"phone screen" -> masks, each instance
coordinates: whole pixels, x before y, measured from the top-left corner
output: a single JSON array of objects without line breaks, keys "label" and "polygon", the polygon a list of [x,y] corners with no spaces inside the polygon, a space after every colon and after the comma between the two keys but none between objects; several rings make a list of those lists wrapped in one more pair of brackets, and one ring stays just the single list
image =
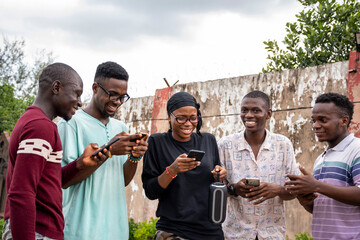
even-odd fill
[{"label": "phone screen", "polygon": [[105,148],[108,149],[109,149],[110,146],[117,141],[120,140],[120,137],[118,137],[114,139],[106,144],[101,148],[91,155],[91,157],[95,157],[98,153],[103,151]]},{"label": "phone screen", "polygon": [[205,152],[200,150],[190,150],[190,151],[187,157],[190,158],[195,158],[197,162],[198,161],[202,161],[201,160],[205,154]]}]

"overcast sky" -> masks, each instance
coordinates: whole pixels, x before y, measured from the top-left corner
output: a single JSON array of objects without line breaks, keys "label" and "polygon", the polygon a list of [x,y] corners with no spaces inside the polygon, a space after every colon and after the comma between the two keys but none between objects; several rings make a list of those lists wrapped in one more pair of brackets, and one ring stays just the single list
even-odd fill
[{"label": "overcast sky", "polygon": [[53,52],[56,61],[68,64],[78,72],[84,81],[84,99],[91,97],[91,86],[97,65],[105,61],[115,61],[124,67],[130,75],[128,92],[131,97],[154,95],[156,89],[165,87],[164,76],[171,85],[177,80],[181,83],[219,79],[259,73],[266,63],[267,52],[262,41],[270,39],[282,40],[285,35],[285,23],[296,20],[295,16],[301,9],[301,5],[295,0],[98,0],[0,0],[0,33],[10,39],[24,39],[26,43],[26,54],[33,55],[40,49]]}]

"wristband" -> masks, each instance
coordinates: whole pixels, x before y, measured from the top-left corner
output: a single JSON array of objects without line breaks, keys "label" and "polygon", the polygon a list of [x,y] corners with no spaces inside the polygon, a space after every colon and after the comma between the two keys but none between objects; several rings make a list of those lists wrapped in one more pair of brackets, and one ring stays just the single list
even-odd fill
[{"label": "wristband", "polygon": [[235,196],[235,197],[239,196],[235,193],[234,184],[230,184],[229,186],[228,184],[227,190],[228,188],[228,192],[229,194]]},{"label": "wristband", "polygon": [[128,159],[131,163],[136,164],[141,160],[142,156],[141,156],[137,158],[136,158],[131,154],[129,154],[128,157]]},{"label": "wristband", "polygon": [[166,167],[166,174],[168,175],[173,179],[177,177],[177,174],[174,176],[171,175],[169,171],[169,167],[170,166]]}]

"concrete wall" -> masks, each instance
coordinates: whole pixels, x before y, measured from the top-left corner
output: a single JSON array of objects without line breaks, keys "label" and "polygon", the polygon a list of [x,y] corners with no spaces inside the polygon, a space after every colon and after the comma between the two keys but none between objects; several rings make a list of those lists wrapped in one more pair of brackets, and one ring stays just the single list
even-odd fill
[{"label": "concrete wall", "polygon": [[[348,75],[348,61],[301,69],[289,70],[264,74],[259,74],[202,82],[197,82],[178,85],[172,88],[157,91],[156,96],[132,99],[123,106],[117,117],[127,123],[131,133],[139,131],[151,132],[151,118],[156,119],[157,131],[162,132],[167,131],[168,123],[165,109],[159,112],[159,104],[164,108],[164,103],[170,95],[165,93],[187,91],[196,97],[200,104],[204,122],[202,131],[214,134],[218,140],[223,136],[243,130],[243,125],[240,118],[240,108],[241,100],[246,93],[256,89],[266,92],[271,97],[273,113],[272,119],[268,122],[268,127],[271,131],[285,135],[292,141],[295,150],[297,161],[311,172],[315,158],[324,150],[324,144],[317,143],[313,133],[310,119],[311,109],[317,96],[325,92],[335,92],[347,95],[348,91],[347,81]],[[144,194],[140,177],[142,170],[142,162],[140,164],[135,178],[127,188],[127,195],[129,216],[138,221],[142,221],[154,215],[154,211],[157,205],[157,201],[149,201]],[[311,216],[298,204],[297,200],[286,202],[286,209],[288,235],[293,238],[294,234],[301,232],[311,232]],[[155,114],[152,109],[157,109]]]}]

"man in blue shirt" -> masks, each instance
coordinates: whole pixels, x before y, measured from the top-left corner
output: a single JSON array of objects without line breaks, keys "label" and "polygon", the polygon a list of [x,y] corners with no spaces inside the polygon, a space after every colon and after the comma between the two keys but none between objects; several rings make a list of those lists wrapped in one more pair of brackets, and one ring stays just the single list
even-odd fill
[{"label": "man in blue shirt", "polygon": [[66,240],[85,240],[128,239],[128,220],[125,193],[125,186],[130,183],[136,171],[138,162],[147,149],[146,139],[140,139],[140,134],[129,135],[123,122],[113,118],[118,108],[130,98],[127,92],[128,75],[125,69],[115,62],[106,62],[99,65],[96,72],[94,82],[92,86],[93,94],[90,104],[83,109],[78,111],[70,121],[60,121],[58,127],[63,147],[63,153],[62,166],[66,165],[78,158],[89,143],[105,144],[115,137],[120,136],[120,140],[113,144],[110,149],[110,153],[105,153],[109,158],[95,166],[82,169],[78,175],[77,181],[64,187],[66,188],[63,192],[63,211],[65,219],[64,235]]}]

